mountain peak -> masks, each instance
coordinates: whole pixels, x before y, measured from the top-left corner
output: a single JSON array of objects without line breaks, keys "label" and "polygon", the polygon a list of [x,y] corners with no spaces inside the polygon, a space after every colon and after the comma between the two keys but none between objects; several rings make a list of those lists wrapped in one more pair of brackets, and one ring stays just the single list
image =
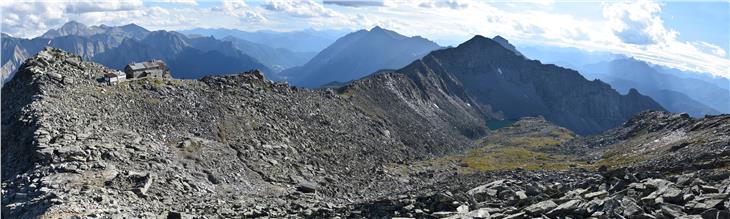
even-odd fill
[{"label": "mountain peak", "polygon": [[474,37],[456,47],[458,49],[469,49],[481,51],[482,50],[494,50],[496,51],[505,49],[510,52],[506,52],[504,53],[512,53],[518,56],[522,56],[522,54],[517,51],[514,46],[508,43],[508,41],[500,36],[495,37],[495,39],[491,39],[487,37],[480,35],[475,35]]},{"label": "mountain peak", "polygon": [[[526,116],[543,115],[547,120],[568,128],[580,134],[593,134],[610,128],[634,113],[649,109],[664,110],[658,103],[634,91],[627,97],[602,84],[589,82],[576,71],[552,65],[547,65],[534,60],[529,60],[499,43],[501,37],[495,37],[496,40],[478,35],[454,48],[438,50],[396,72],[406,74],[414,80],[439,81],[440,84],[429,86],[437,87],[441,86],[467,101],[474,101],[476,106],[489,104],[490,108],[483,111],[484,115],[507,119],[516,119]],[[564,95],[567,94],[577,94],[591,96],[590,102],[596,106],[606,107],[624,103],[620,108],[598,111],[586,106],[581,100]]]},{"label": "mountain peak", "polygon": [[392,69],[404,66],[411,62],[420,58],[441,46],[422,37],[408,37],[391,30],[384,29],[378,25],[368,30],[362,29],[340,38],[319,53],[306,64],[300,68],[292,69],[281,73],[285,75],[292,75],[291,83],[298,86],[315,87],[334,81],[348,81],[360,78],[382,69]]},{"label": "mountain peak", "polygon": [[399,39],[408,38],[408,37],[394,31],[383,28],[379,26],[372,27],[370,31],[366,31],[366,33],[369,33],[379,35],[385,35],[395,39]]},{"label": "mountain peak", "polygon": [[129,23],[131,24],[124,25],[119,27],[126,30],[145,30],[146,32],[147,28],[146,30],[145,28],[138,25],[134,23]]},{"label": "mountain peak", "polygon": [[73,35],[91,35],[95,32],[94,28],[89,28],[84,24],[73,20],[63,24],[59,29],[51,29],[44,33],[41,37],[46,38],[53,38],[62,36]]},{"label": "mountain peak", "polygon": [[520,56],[523,56],[516,48],[515,46],[511,44],[508,40],[499,35],[496,36],[492,39],[503,47],[514,52],[516,54]]},{"label": "mountain peak", "polygon": [[476,42],[480,42],[485,40],[489,40],[490,39],[481,35],[475,35],[475,36],[463,43]]},{"label": "mountain peak", "polygon": [[630,96],[638,96],[641,94],[634,88],[630,88],[628,94]]},{"label": "mountain peak", "polygon": [[457,49],[462,48],[460,49],[467,48],[475,48],[486,49],[491,48],[495,46],[499,46],[499,44],[493,40],[489,38],[485,37],[481,35],[475,35],[475,36],[468,40],[463,43],[460,44],[456,47]]},{"label": "mountain peak", "polygon": [[145,37],[149,31],[146,29],[133,23],[121,26],[110,26],[102,24],[98,26],[88,26],[85,24],[72,20],[64,24],[57,29],[50,29],[39,37],[44,38],[48,38],[48,39],[65,36],[90,36],[100,34],[105,34],[125,37],[130,37],[136,39],[141,39]]},{"label": "mountain peak", "polygon": [[508,42],[508,40],[499,35],[495,35],[497,36],[493,37],[493,40],[498,41],[504,41]]},{"label": "mountain peak", "polygon": [[74,20],[70,20],[72,21],[69,21],[63,25],[62,25],[61,29],[76,28],[86,28],[87,26],[85,24],[78,22]]},{"label": "mountain peak", "polygon": [[375,27],[371,28],[370,32],[373,32],[384,31],[387,29],[381,28],[382,27],[376,25]]}]

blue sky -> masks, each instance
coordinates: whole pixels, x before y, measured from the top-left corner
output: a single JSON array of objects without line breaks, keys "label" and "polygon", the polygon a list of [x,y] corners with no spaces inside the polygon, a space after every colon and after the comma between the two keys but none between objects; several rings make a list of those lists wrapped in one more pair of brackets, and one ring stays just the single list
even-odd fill
[{"label": "blue sky", "polygon": [[89,25],[119,25],[135,23],[152,30],[178,30],[198,27],[211,28],[229,28],[245,30],[264,30],[287,31],[306,29],[343,29],[347,30],[368,29],[376,25],[407,35],[421,35],[443,45],[455,45],[477,34],[488,36],[501,35],[518,45],[540,45],[574,47],[592,51],[603,51],[627,55],[653,63],[688,70],[700,71],[730,77],[730,3],[726,1],[702,1],[664,2],[647,0],[631,1],[565,1],[543,0],[499,1],[467,0],[266,0],[258,1],[236,0],[214,1],[176,0],[142,1],[137,0],[113,1],[80,0],[72,1],[11,1],[0,1],[2,12],[2,31],[18,37],[35,37],[50,28],[55,28],[72,19]]},{"label": "blue sky", "polygon": [[726,51],[730,51],[730,3],[715,1],[717,2],[706,1],[704,2],[666,2],[660,15],[667,27],[678,30],[680,33],[677,39],[687,41],[705,41],[720,46]]}]

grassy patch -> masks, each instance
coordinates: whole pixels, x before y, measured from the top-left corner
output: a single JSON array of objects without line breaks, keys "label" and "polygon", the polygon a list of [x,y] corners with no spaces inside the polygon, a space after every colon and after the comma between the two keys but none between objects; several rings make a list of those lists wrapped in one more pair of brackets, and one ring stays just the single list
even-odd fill
[{"label": "grassy patch", "polygon": [[555,146],[560,145],[565,140],[559,140],[553,137],[514,137],[509,139],[509,143],[510,145],[526,147],[536,147]]},{"label": "grassy patch", "polygon": [[478,149],[470,151],[462,160],[463,164],[467,167],[474,170],[481,171],[507,170],[520,168],[528,170],[538,170],[542,169],[559,170],[570,168],[572,162],[564,162],[564,158],[560,156],[550,155],[543,153],[531,151],[525,148],[511,147],[504,147],[493,150],[484,151],[483,149]]},{"label": "grassy patch", "polygon": [[616,154],[618,155],[604,155],[603,158],[590,166],[597,168],[601,166],[605,166],[611,169],[630,165],[637,162],[647,160],[643,155],[641,155]]},{"label": "grassy patch", "polygon": [[562,154],[560,150],[552,150],[577,136],[566,129],[551,125],[541,119],[531,119],[516,122],[495,120],[488,124],[491,129],[498,128],[497,130],[484,138],[475,141],[480,147],[470,149],[463,154],[446,156],[418,162],[403,168],[413,171],[433,169],[438,169],[460,173],[469,173],[483,171],[494,171],[519,169],[532,170],[564,170],[572,168],[586,168],[588,164],[569,154]]},{"label": "grassy patch", "polygon": [[563,141],[563,142],[566,141],[570,140],[576,137],[573,133],[565,129],[560,129],[558,130],[554,130],[549,134],[552,136]]}]

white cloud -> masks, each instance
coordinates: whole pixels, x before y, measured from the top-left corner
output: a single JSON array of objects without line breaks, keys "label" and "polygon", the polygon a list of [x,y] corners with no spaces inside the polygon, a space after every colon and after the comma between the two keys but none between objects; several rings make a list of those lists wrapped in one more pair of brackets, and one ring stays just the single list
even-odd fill
[{"label": "white cloud", "polygon": [[88,1],[78,1],[67,4],[65,10],[69,13],[73,13],[78,14],[90,12],[120,11],[125,11],[141,9],[143,6],[142,0],[126,1]]},{"label": "white cloud", "polygon": [[721,57],[725,57],[727,56],[727,52],[719,46],[705,42],[693,42],[692,44],[701,51],[714,54],[715,55]]},{"label": "white cloud", "polygon": [[11,0],[3,3],[0,7],[3,13],[2,20],[2,31],[9,33],[15,36],[26,37],[37,36],[49,29],[60,25],[68,21],[74,17],[91,13],[108,12],[122,13],[128,11],[139,10],[143,8],[141,1],[103,1],[105,2],[87,0],[63,2],[59,1],[13,1]]},{"label": "white cloud", "polygon": [[659,15],[663,7],[658,3],[644,0],[633,2],[618,2],[604,6],[604,15],[607,19],[608,25],[620,42],[606,42],[603,46],[612,51],[630,55],[643,60],[680,69],[707,72],[719,76],[730,77],[730,61],[726,56],[726,52],[718,46],[703,42],[684,42],[677,39],[678,32],[665,27],[663,21]]},{"label": "white cloud", "polygon": [[447,1],[441,0],[427,0],[429,1],[424,1],[418,4],[420,7],[429,8],[443,8],[462,9],[466,8],[469,6],[469,2],[464,0],[445,0]]},{"label": "white cloud", "polygon": [[221,10],[234,17],[239,18],[243,22],[266,22],[267,18],[263,15],[251,7],[242,0],[223,0],[221,8],[217,8],[214,10]]},{"label": "white cloud", "polygon": [[302,0],[298,1],[292,0],[270,0],[262,5],[265,9],[276,12],[283,12],[295,17],[341,17],[343,15],[331,9],[327,8],[320,4],[314,1],[310,0]]},{"label": "white cloud", "polygon": [[662,19],[657,15],[661,10],[661,4],[646,0],[633,2],[619,2],[611,4],[604,8],[604,15],[608,20],[609,25],[619,39],[626,43],[643,45],[648,44],[663,43],[674,40],[678,32],[669,30],[664,27]]},{"label": "white cloud", "polygon": [[2,31],[17,36],[24,37],[38,35],[48,29],[65,21],[66,4],[54,2],[20,2],[10,1],[4,3],[0,9],[2,12]]},{"label": "white cloud", "polygon": [[201,10],[189,9],[169,9],[157,7],[145,7],[141,1],[98,1],[84,0],[82,1],[19,1],[3,2],[0,6],[2,13],[2,32],[18,37],[30,38],[38,36],[50,29],[59,27],[66,22],[74,20],[89,25],[105,24],[110,25],[122,25],[130,23],[136,23],[145,27],[162,28],[171,28],[190,25],[196,22],[191,18]]},{"label": "white cloud", "polygon": [[539,9],[514,11],[502,10],[485,1],[409,1],[391,0],[384,3],[385,7],[376,10],[352,9],[361,13],[364,22],[355,24],[365,28],[378,25],[409,35],[423,35],[432,39],[451,39],[458,38],[465,40],[476,34],[488,36],[501,35],[512,41],[547,45],[566,46],[595,51],[605,51],[633,56],[639,59],[653,63],[681,69],[706,72],[730,78],[730,61],[727,57],[727,52],[718,46],[703,42],[682,42],[677,39],[678,31],[667,29],[658,14],[662,8],[660,4],[649,1],[625,2],[616,2],[603,5],[603,19],[586,19]]},{"label": "white cloud", "polygon": [[324,0],[323,3],[325,4],[329,4],[342,6],[349,7],[363,7],[380,6],[384,6],[384,2],[380,0]]},{"label": "white cloud", "polygon": [[188,5],[197,6],[198,4],[199,3],[195,0],[156,0],[157,2],[164,3],[177,4]]}]

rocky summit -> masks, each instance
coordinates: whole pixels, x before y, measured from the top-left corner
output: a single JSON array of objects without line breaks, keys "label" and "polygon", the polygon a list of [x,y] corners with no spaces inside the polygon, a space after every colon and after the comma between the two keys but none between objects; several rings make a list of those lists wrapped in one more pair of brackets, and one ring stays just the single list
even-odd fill
[{"label": "rocky summit", "polygon": [[[15,77],[2,88],[2,218],[249,218],[253,217],[328,218],[390,218],[395,217],[438,218],[729,218],[730,173],[727,168],[730,139],[730,114],[695,119],[683,114],[647,111],[629,117],[630,112],[655,105],[639,94],[600,93],[605,87],[598,82],[589,82],[570,71],[525,60],[526,66],[508,66],[506,62],[492,62],[492,74],[507,75],[495,83],[501,86],[518,84],[544,96],[527,95],[535,101],[588,92],[617,103],[635,102],[631,107],[603,111],[608,119],[581,120],[576,117],[554,117],[573,102],[563,101],[566,105],[541,105],[548,113],[497,121],[485,115],[510,115],[500,104],[485,105],[498,95],[477,97],[477,86],[469,84],[483,77],[455,67],[452,57],[469,68],[483,65],[474,60],[460,59],[456,51],[488,48],[511,59],[523,58],[491,41],[475,40],[452,50],[439,50],[399,71],[376,74],[336,89],[302,89],[268,80],[257,70],[228,76],[208,76],[198,80],[163,78],[139,78],[112,85],[102,82],[103,74],[117,71],[55,48],[47,48],[22,63]],[[528,68],[556,72],[556,76],[573,80],[585,89],[571,92],[541,86],[527,77]],[[593,136],[579,136],[572,127],[603,128],[617,122],[614,128]],[[602,107],[610,104],[581,99],[591,107]],[[492,127],[493,122],[502,122],[504,127]]]}]

